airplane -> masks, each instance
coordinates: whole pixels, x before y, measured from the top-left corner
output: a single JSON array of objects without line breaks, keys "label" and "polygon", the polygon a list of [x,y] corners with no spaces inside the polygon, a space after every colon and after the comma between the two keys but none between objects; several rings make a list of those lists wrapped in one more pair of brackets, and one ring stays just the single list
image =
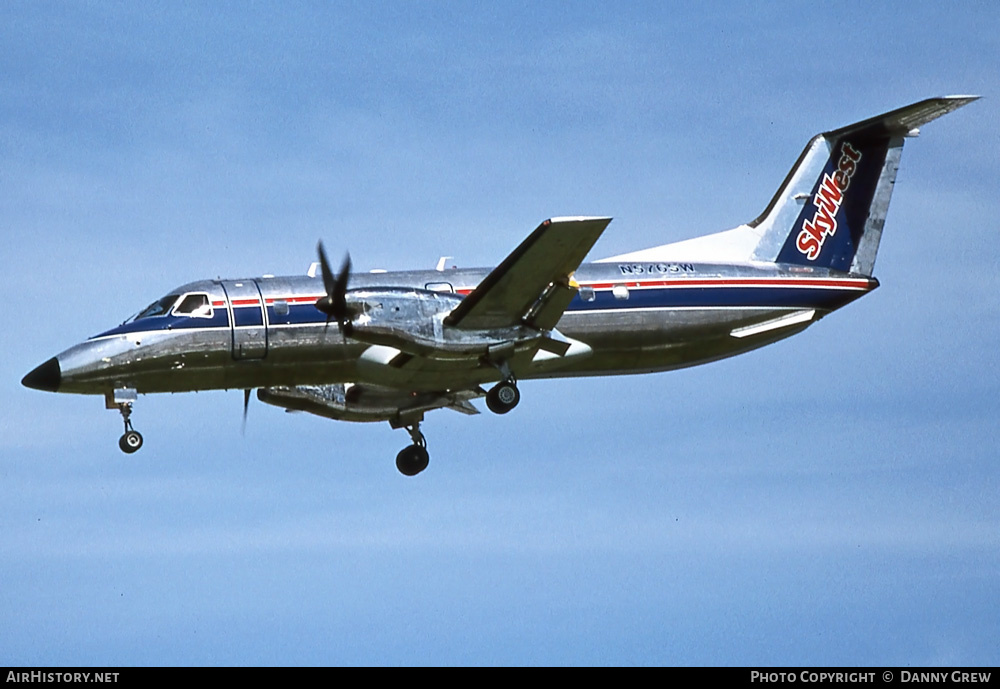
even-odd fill
[{"label": "airplane", "polygon": [[349,254],[334,274],[321,241],[307,275],[197,281],[178,287],[122,323],[52,357],[23,377],[22,385],[44,391],[104,395],[106,408],[120,412],[125,426],[119,449],[133,454],[144,442],[132,425],[131,413],[138,394],[223,389],[244,390],[244,424],[252,389],[267,404],[341,421],[385,422],[408,431],[412,443],[397,454],[397,470],[410,477],[426,469],[430,458],[420,425],[428,411],[447,408],[467,415],[480,413],[471,401],[483,397],[492,413],[507,414],[519,403],[518,379],[631,374],[665,371],[702,364],[750,351],[798,333],[830,313],[877,288],[874,265],[905,138],[917,136],[919,127],[975,100],[979,96],[951,96],[928,99],[813,137],[759,217],[731,230],[584,263],[584,259],[610,222],[610,217],[557,217],[544,221],[494,269],[446,269],[443,258],[436,269],[352,274]]}]

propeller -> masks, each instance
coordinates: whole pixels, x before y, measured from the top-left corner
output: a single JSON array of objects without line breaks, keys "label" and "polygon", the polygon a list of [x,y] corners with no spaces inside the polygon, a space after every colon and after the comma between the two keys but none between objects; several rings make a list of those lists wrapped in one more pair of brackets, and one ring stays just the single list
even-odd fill
[{"label": "propeller", "polygon": [[321,240],[317,246],[318,250],[326,295],[317,300],[315,307],[328,316],[326,322],[327,328],[332,318],[336,320],[344,336],[350,336],[351,322],[346,301],[347,284],[351,265],[349,252],[346,256],[337,277],[332,272]]},{"label": "propeller", "polygon": [[243,413],[241,434],[245,436],[248,412],[249,403],[250,399],[251,391],[250,389],[245,389],[244,394]]}]

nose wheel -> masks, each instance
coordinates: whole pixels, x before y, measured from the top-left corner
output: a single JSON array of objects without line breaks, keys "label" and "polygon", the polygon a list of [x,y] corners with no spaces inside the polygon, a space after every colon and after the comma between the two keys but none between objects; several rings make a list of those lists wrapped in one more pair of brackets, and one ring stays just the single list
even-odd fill
[{"label": "nose wheel", "polygon": [[119,446],[121,451],[127,454],[131,454],[137,451],[142,447],[143,441],[142,435],[133,428],[130,419],[132,408],[131,403],[118,404],[124,422],[125,432],[119,440]]},{"label": "nose wheel", "polygon": [[127,454],[132,454],[141,448],[143,443],[142,435],[136,431],[132,430],[128,430],[121,437],[119,441],[119,446],[122,451]]},{"label": "nose wheel", "polygon": [[429,463],[429,454],[426,448],[426,441],[419,429],[419,423],[405,427],[414,443],[397,453],[396,462],[397,469],[404,475],[414,476],[426,469]]}]

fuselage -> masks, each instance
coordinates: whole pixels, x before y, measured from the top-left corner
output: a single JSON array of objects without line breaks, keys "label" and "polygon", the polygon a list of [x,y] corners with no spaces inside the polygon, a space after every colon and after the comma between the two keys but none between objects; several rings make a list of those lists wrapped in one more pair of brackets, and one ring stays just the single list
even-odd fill
[{"label": "fuselage", "polygon": [[[145,393],[365,382],[365,373],[357,363],[370,344],[347,336],[315,306],[325,293],[321,277],[302,276],[200,281],[181,286],[132,319],[68,349],[32,373],[43,389],[85,394],[109,394],[112,390],[126,388]],[[588,355],[520,362],[514,372],[518,378],[642,373],[687,367],[742,353],[799,332],[814,321],[877,287],[873,278],[825,269],[770,263],[733,265],[659,262],[655,263],[600,262],[581,265],[574,276],[579,290],[557,324],[559,333],[589,346]],[[419,271],[358,273],[350,275],[351,290],[394,287],[452,295],[452,301],[470,293],[489,272],[488,268]],[[417,376],[408,385],[415,390],[450,388],[447,366],[423,378]],[[498,379],[500,374],[487,366],[474,373],[466,369],[456,374],[456,387]]]}]

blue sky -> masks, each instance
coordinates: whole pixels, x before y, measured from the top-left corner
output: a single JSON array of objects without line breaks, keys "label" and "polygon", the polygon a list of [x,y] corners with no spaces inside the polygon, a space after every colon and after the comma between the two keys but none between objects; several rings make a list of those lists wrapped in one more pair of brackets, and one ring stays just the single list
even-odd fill
[{"label": "blue sky", "polygon": [[[534,3],[60,3],[6,2],[0,8],[0,249],[5,393],[0,402],[0,663],[20,665],[263,664],[1000,664],[998,445],[1000,335],[996,112],[999,10],[995,3],[716,4],[690,9],[654,4]],[[545,217],[602,213],[616,217],[592,254],[596,258],[725,229],[757,216],[810,136],[920,99],[954,93],[981,93],[985,99],[933,123],[907,144],[876,269],[882,288],[788,341],[710,366],[660,375],[522,383],[522,404],[508,416],[432,413],[425,424],[432,466],[415,481],[397,475],[392,459],[408,439],[384,425],[340,424],[253,404],[245,437],[240,435],[241,392],[142,397],[133,417],[147,444],[131,458],[117,451],[121,420],[98,399],[36,392],[18,384],[29,369],[190,279],[304,272],[321,237],[331,252],[350,249],[357,269],[431,267],[445,253],[463,265],[494,265]]]}]

